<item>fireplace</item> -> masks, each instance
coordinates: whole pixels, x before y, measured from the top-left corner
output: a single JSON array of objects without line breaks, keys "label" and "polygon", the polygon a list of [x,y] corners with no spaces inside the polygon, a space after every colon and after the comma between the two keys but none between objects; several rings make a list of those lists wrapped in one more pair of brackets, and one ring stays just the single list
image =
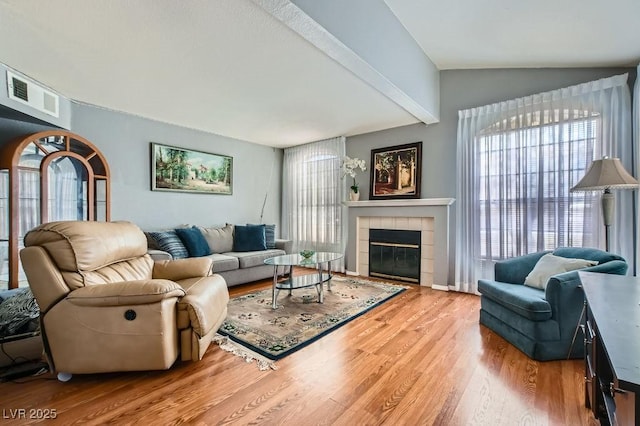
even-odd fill
[{"label": "fireplace", "polygon": [[415,283],[420,283],[421,247],[421,231],[390,229],[377,229],[373,228],[369,230],[369,275],[375,277],[389,278],[399,280]]},{"label": "fireplace", "polygon": [[450,205],[456,200],[450,198],[429,198],[425,199],[367,200],[354,202],[345,202],[349,210],[348,243],[346,257],[347,274],[369,276],[369,229],[411,230],[421,232],[420,252],[420,286],[447,291],[449,283],[453,278],[448,274],[451,266],[449,254]]}]

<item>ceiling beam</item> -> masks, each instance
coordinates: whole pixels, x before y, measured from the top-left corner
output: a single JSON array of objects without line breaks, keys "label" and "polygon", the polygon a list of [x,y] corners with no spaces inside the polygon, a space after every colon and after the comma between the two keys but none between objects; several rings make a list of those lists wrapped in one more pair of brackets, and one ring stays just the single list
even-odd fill
[{"label": "ceiling beam", "polygon": [[356,0],[347,2],[336,0],[251,0],[267,12],[330,57],[425,124],[439,122],[439,71],[382,0]]}]

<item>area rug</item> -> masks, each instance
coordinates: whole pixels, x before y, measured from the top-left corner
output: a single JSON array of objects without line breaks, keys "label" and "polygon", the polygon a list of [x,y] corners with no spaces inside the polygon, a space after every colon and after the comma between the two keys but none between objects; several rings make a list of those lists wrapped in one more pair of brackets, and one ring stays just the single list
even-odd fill
[{"label": "area rug", "polygon": [[272,309],[271,288],[232,298],[228,305],[228,315],[218,332],[245,347],[271,360],[278,360],[306,346],[325,335],[404,291],[406,286],[357,278],[333,276],[331,291],[324,290],[324,304],[317,303],[317,290],[313,287],[293,290],[290,296],[286,290],[280,291],[277,310]]}]

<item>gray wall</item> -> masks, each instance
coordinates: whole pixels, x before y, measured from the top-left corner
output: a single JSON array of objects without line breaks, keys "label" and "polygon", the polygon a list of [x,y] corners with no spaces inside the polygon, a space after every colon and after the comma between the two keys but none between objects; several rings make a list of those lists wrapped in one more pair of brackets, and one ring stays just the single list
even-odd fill
[{"label": "gray wall", "polygon": [[[265,195],[268,191],[262,222],[277,224],[276,234],[280,236],[280,230],[282,150],[159,122],[115,111],[107,110],[84,104],[72,103],[71,131],[86,138],[97,146],[106,158],[111,170],[112,208],[112,220],[126,220],[134,222],[144,229],[160,229],[185,224],[211,225],[229,223],[239,224],[259,222]],[[150,141],[219,154],[233,156],[233,195],[223,195],[161,192],[150,190]],[[0,105],[0,145],[7,142],[15,137],[55,128],[47,123]]]},{"label": "gray wall", "polygon": [[[72,107],[72,120],[71,131],[85,137],[99,148],[107,159],[111,172],[112,204],[112,220],[126,220],[134,222],[144,229],[156,229],[185,224],[211,225],[229,223],[240,224],[259,221],[265,193],[269,192],[263,218],[264,222],[277,224],[277,235],[280,227],[280,198],[282,158],[282,150],[276,149],[147,119],[124,113],[73,102]],[[150,142],[154,142],[219,154],[233,156],[233,195],[221,195],[150,191]],[[273,167],[273,173],[270,183],[269,178]]]},{"label": "gray wall", "polygon": [[[635,68],[600,68],[596,69],[517,69],[495,70],[448,70],[440,72],[440,122],[426,126],[421,123],[347,138],[346,151],[348,156],[367,160],[368,171],[357,176],[362,192],[361,199],[367,199],[370,187],[369,178],[371,150],[377,148],[420,141],[423,141],[423,153],[421,198],[456,197],[456,148],[458,111],[577,84],[626,72],[630,73],[630,85],[635,78]],[[453,281],[455,256],[455,202],[451,209],[453,214],[450,229],[450,253],[449,278]],[[349,241],[348,253],[354,242]]]}]

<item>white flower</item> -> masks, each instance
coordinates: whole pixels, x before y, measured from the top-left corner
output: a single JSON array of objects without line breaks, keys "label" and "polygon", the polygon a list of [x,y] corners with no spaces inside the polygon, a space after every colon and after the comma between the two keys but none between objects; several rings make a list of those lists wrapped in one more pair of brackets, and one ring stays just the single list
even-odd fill
[{"label": "white flower", "polygon": [[365,161],[357,158],[351,158],[347,156],[343,158],[343,176],[348,175],[355,179],[357,169],[360,169],[362,171],[366,171]]}]

